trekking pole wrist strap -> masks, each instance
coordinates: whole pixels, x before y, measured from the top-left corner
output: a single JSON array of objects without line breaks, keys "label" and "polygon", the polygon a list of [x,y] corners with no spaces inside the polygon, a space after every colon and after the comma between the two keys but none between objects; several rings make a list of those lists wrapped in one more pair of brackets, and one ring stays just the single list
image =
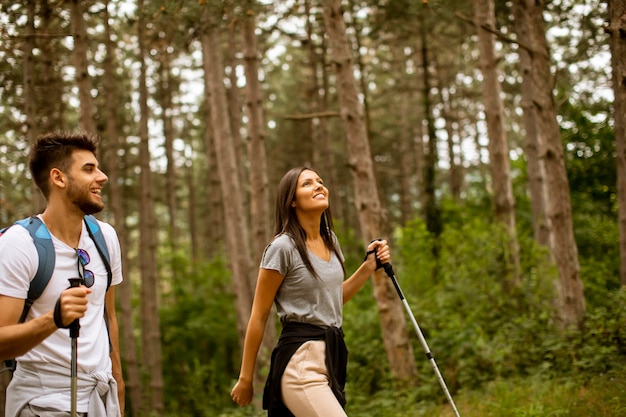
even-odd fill
[{"label": "trekking pole wrist strap", "polygon": [[55,305],[53,317],[54,317],[54,322],[57,327],[61,329],[65,329],[69,328],[71,324],[66,326],[64,325],[63,324],[61,310],[60,295],[57,300]]}]

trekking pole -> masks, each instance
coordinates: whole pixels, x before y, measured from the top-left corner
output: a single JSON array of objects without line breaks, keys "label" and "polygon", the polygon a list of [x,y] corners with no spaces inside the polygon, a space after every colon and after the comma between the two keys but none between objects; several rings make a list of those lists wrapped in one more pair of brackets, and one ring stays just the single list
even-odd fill
[{"label": "trekking pole", "polygon": [[386,263],[381,265],[377,258],[377,265],[383,267],[385,272],[392,281],[397,292],[412,322],[414,328],[430,362],[441,386],[454,412],[456,417],[460,417],[460,416],[452,397],[440,372],[435,360],[431,353],[426,341],[416,320],[411,310],[397,281],[392,267],[390,263]]},{"label": "trekking pole", "polygon": [[[71,350],[71,417],[77,417],[77,341],[79,334],[80,324],[78,318],[70,324]],[[82,282],[82,278],[70,278],[70,287],[79,287]]]}]

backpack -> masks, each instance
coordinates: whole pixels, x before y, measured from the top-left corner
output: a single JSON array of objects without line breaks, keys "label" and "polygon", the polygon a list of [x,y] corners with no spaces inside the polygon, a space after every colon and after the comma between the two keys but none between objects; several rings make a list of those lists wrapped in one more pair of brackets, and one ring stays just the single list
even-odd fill
[{"label": "backpack", "polygon": [[[55,264],[55,252],[54,247],[50,233],[45,225],[38,216],[32,216],[30,217],[16,221],[12,226],[7,227],[0,230],[0,239],[9,227],[16,225],[26,228],[31,236],[35,245],[38,255],[39,263],[37,271],[30,284],[29,290],[19,322],[20,324],[24,322],[33,303],[40,297],[47,285],[53,273]],[[103,234],[95,217],[91,215],[85,215],[84,220],[89,235],[94,242],[98,252],[104,264],[107,271],[107,291],[110,286],[112,279],[112,271],[110,265],[110,257]],[[1,373],[9,369],[12,373],[15,369],[16,363],[14,359],[4,361],[5,365],[0,371]],[[105,308],[105,320],[108,328],[108,315]]]}]

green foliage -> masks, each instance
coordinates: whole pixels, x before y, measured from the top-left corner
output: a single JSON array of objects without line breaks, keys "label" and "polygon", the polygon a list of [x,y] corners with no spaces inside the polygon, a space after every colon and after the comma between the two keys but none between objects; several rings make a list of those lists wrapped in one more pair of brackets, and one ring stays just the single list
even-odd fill
[{"label": "green foliage", "polygon": [[[605,275],[601,265],[615,265],[612,255],[603,250],[605,244],[615,237],[611,233],[603,234],[602,230],[610,230],[608,223],[595,234],[598,244],[588,271],[595,266],[597,273],[586,280],[595,284],[588,302],[588,312],[583,329],[561,329],[554,320],[553,301],[555,297],[554,284],[559,275],[549,261],[546,250],[536,246],[528,233],[519,233],[522,268],[521,286],[509,291],[503,280],[509,270],[506,264],[504,230],[471,210],[462,210],[448,206],[445,215],[448,225],[438,240],[439,258],[433,256],[434,241],[421,218],[413,220],[397,232],[397,250],[394,254],[394,264],[401,287],[446,381],[453,393],[479,389],[495,379],[540,376],[553,378],[604,373],[619,368],[625,353],[625,292],[606,285],[606,280],[616,274]],[[387,415],[379,410],[394,410],[392,415],[404,415],[403,407],[416,402],[422,407],[445,400],[431,367],[414,332],[410,329],[419,375],[416,386],[408,388],[409,392],[400,392],[385,370],[387,366],[380,336],[375,303],[369,293],[363,291],[346,308],[345,332],[350,348],[348,393],[355,404],[350,408],[364,415]],[[518,415],[543,415],[548,409],[538,402],[531,407],[520,407]]]},{"label": "green foliage", "polygon": [[230,275],[223,259],[219,257],[208,262],[195,265],[190,264],[183,255],[176,255],[174,261],[177,278],[172,284],[170,291],[163,295],[163,305],[161,309],[161,328],[163,343],[164,382],[166,387],[166,408],[169,416],[215,416],[217,411],[232,404],[228,395],[232,382],[233,375],[237,375],[240,356],[233,296],[230,286]]},{"label": "green foliage", "polygon": [[615,218],[617,211],[617,188],[616,181],[617,175],[615,153],[615,137],[605,105],[592,108],[582,107],[568,101],[561,108],[564,119],[561,125],[562,138],[565,145],[565,158],[574,212],[582,212],[607,216]]}]

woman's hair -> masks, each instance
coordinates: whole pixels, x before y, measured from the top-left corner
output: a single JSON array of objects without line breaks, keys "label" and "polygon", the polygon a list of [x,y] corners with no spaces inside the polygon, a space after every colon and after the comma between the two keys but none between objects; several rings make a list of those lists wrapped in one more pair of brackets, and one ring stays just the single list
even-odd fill
[{"label": "woman's hair", "polygon": [[73,152],[78,149],[90,151],[95,154],[97,149],[98,141],[97,137],[84,132],[78,133],[72,133],[60,131],[57,131],[39,136],[31,147],[29,158],[29,168],[34,181],[47,200],[50,194],[49,177],[51,169],[56,168],[64,172],[68,171],[71,165]]},{"label": "woman's hair", "polygon": [[[306,170],[316,171],[307,167],[296,167],[289,170],[282,178],[279,183],[276,198],[274,236],[282,234],[286,234],[293,238],[297,249],[306,267],[314,276],[319,278],[311,263],[306,246],[306,232],[301,226],[297,218],[295,208],[291,205],[295,199],[298,183],[298,179],[301,173]],[[345,273],[345,267],[341,259],[339,250],[334,237],[332,218],[329,206],[324,212],[320,224],[320,234],[326,247],[337,256],[341,263]]]}]

